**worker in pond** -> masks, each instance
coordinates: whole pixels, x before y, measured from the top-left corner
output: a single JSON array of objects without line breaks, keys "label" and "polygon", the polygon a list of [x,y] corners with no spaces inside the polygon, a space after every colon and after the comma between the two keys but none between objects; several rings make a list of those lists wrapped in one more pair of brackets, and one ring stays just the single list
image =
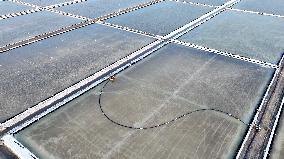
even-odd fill
[{"label": "worker in pond", "polygon": [[117,78],[115,76],[111,76],[110,78],[109,76],[109,81],[113,81],[112,82]]}]

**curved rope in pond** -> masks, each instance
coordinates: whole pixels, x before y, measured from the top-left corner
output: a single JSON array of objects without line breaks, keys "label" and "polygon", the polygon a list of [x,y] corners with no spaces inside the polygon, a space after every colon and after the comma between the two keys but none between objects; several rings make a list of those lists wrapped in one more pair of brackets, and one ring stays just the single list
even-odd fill
[{"label": "curved rope in pond", "polygon": [[103,86],[101,90],[100,89],[99,100],[99,105],[101,113],[110,121],[115,124],[119,126],[131,129],[141,129],[141,130],[157,128],[163,126],[167,125],[176,121],[180,119],[188,116],[194,113],[206,111],[212,111],[227,115],[228,116],[244,124],[244,125],[248,125],[248,124],[244,122],[244,121],[237,117],[229,113],[225,112],[224,111],[212,108],[197,109],[197,110],[190,111],[175,118],[165,122],[158,124],[150,126],[144,127],[137,127],[123,124],[118,122],[113,119],[110,118],[104,110],[101,103],[101,97],[103,93],[103,90],[107,84],[108,84],[110,80],[108,80]]}]

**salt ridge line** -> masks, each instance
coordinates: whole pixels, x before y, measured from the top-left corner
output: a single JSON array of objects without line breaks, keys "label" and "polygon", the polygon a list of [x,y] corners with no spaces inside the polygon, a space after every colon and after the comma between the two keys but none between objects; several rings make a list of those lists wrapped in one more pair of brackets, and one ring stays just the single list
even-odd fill
[{"label": "salt ridge line", "polygon": [[129,12],[135,11],[136,10],[141,9],[145,7],[159,3],[164,1],[166,0],[155,0],[151,1],[144,3],[141,4],[133,7],[129,7],[124,9],[117,12],[111,13],[104,16],[101,16],[100,19],[101,20],[103,21],[117,16],[128,13]]},{"label": "salt ridge line", "polygon": [[284,102],[284,98],[282,98],[282,101],[277,113],[275,121],[273,125],[273,126],[272,130],[270,134],[268,143],[264,151],[264,155],[263,159],[264,159],[268,158],[270,154],[269,153],[270,149],[272,148],[271,145],[274,138],[275,135],[276,137],[276,130],[279,123],[280,118],[282,114],[281,113],[283,108]]},{"label": "salt ridge line", "polygon": [[[275,118],[281,105],[281,99],[283,99],[283,97],[281,94],[277,94],[283,91],[281,85],[280,80],[283,80],[283,76],[284,58],[284,53],[279,63],[278,64],[279,68],[279,72],[277,75],[277,80],[273,83],[272,87],[273,87],[269,94],[269,96],[265,102],[265,105],[262,112],[261,112],[258,123],[259,125],[256,125],[259,127],[260,124],[262,124],[266,130],[265,126],[269,126],[266,128],[270,129],[270,131],[266,132],[266,133],[261,135],[257,133],[259,131],[253,131],[248,140],[243,153],[240,154],[247,158],[247,154],[251,155],[250,147],[252,146],[252,153],[255,155],[254,150],[260,151],[257,154],[261,155],[263,158],[265,151],[265,150],[269,140],[269,137],[271,134],[271,128],[272,130],[275,120]],[[261,145],[257,145],[252,141],[255,141],[255,138],[259,138],[259,137],[263,139],[264,139]],[[275,95],[278,100],[274,102],[273,98],[275,98]],[[255,149],[255,146],[259,148]],[[265,135],[264,138],[263,137],[262,135]],[[267,118],[267,116],[271,116]],[[266,122],[269,121],[268,123]]]},{"label": "salt ridge line", "polygon": [[[279,107],[277,112],[275,121],[274,121],[272,130],[269,137],[268,143],[264,151],[264,156],[263,158],[265,159],[269,157],[269,152],[272,147],[271,146],[272,142],[273,144],[274,136],[276,136],[276,132],[279,120],[280,120],[281,114],[283,117],[283,113],[282,111],[284,104],[284,98],[283,96],[282,101]],[[284,64],[284,53],[279,63],[279,67],[282,66],[279,69],[280,75],[282,75],[284,74],[281,74],[280,69],[284,69],[284,66],[283,65],[281,66],[282,65],[280,64]]]},{"label": "salt ridge line", "polygon": [[72,0],[74,1],[70,1],[57,4],[51,5],[44,7],[44,8],[48,9],[52,9],[60,7],[74,4],[84,2],[88,0]]},{"label": "salt ridge line", "polygon": [[172,38],[172,37],[176,38],[176,35],[179,34],[184,34],[185,30],[188,30],[188,28],[192,28],[192,26],[197,25],[199,25],[198,26],[202,24],[201,22],[205,22],[209,20],[219,14],[224,11],[226,7],[230,7],[242,0],[230,0],[230,1],[226,3],[219,7],[218,7],[211,11],[194,20],[187,24],[166,35],[165,38],[168,39]]},{"label": "salt ridge line", "polygon": [[54,31],[49,32],[34,36],[34,37],[27,39],[22,40],[18,42],[8,44],[2,47],[0,47],[0,54],[3,53],[8,52],[6,51],[12,50],[17,48],[22,47],[26,45],[34,43],[48,38],[58,35],[74,30],[90,25],[95,23],[95,21],[84,21],[73,25],[58,29]]},{"label": "salt ridge line", "polygon": [[14,154],[20,159],[38,159],[35,155],[24,146],[11,135],[4,135],[0,140],[2,141],[4,146],[5,146]]},{"label": "salt ridge line", "polygon": [[69,13],[57,10],[53,9],[45,9],[48,11],[59,14],[64,16],[68,16],[74,18],[82,20],[86,20],[90,21],[93,19],[85,17],[84,16],[76,15]]},{"label": "salt ridge line", "polygon": [[255,59],[254,59],[247,57],[236,54],[228,53],[229,52],[220,51],[215,49],[202,46],[191,43],[181,41],[177,40],[170,40],[171,42],[185,46],[194,48],[205,51],[220,55],[229,57],[240,60],[252,63],[257,64],[263,67],[270,68],[278,69],[280,67],[276,65],[271,63]]},{"label": "salt ridge line", "polygon": [[[119,12],[116,12],[105,15],[102,16],[91,20],[89,20],[75,24],[65,27],[49,32],[45,33],[26,39],[16,42],[5,45],[1,47],[0,48],[0,53],[3,53],[8,51],[14,49],[30,44],[46,39],[51,37],[65,33],[88,25],[93,24],[99,21],[104,20],[123,14],[142,8],[158,3],[164,1],[162,0],[154,0],[149,2],[141,4],[140,4],[136,6],[124,9]],[[65,14],[69,14],[71,13],[67,13]],[[46,10],[49,11],[49,9]]]},{"label": "salt ridge line", "polygon": [[39,7],[36,5],[25,2],[24,2],[17,0],[10,0],[10,1],[18,4],[27,6],[35,8]]},{"label": "salt ridge line", "polygon": [[128,125],[118,122],[113,119],[112,120],[104,110],[102,105],[101,98],[104,92],[103,91],[103,90],[105,87],[110,81],[109,79],[103,86],[101,90],[100,89],[99,100],[99,107],[101,112],[104,117],[108,119],[108,120],[116,125],[127,128],[132,129],[136,129],[143,130],[157,128],[162,126],[166,126],[167,125],[175,122],[178,120],[188,116],[194,113],[206,111],[212,111],[226,115],[244,124],[244,125],[248,125],[248,124],[244,122],[244,121],[237,117],[229,113],[225,112],[224,111],[212,108],[198,109],[191,111],[188,112],[178,116],[172,119],[165,122],[159,123],[161,124],[156,124],[151,126],[143,127],[145,126],[140,127],[136,127],[134,126]]},{"label": "salt ridge line", "polygon": [[[243,152],[246,146],[247,147],[251,145],[246,143],[251,141],[249,141],[250,136],[254,134],[255,132],[253,131],[255,126],[258,126],[259,120],[258,118],[260,118],[263,116],[260,116],[263,110],[265,111],[266,107],[267,102],[268,104],[268,99],[271,97],[268,97],[268,94],[272,91],[274,91],[274,88],[271,88],[275,85],[273,84],[276,83],[278,78],[281,74],[281,68],[283,68],[284,67],[280,65],[284,63],[284,54],[278,64],[279,68],[275,70],[273,77],[270,82],[270,83],[262,100],[260,105],[256,110],[256,112],[250,127],[243,141],[239,150],[238,151],[236,158],[237,159],[241,158]],[[246,155],[246,151],[245,154],[243,155]]]},{"label": "salt ridge line", "polygon": [[[274,91],[272,89],[273,84],[276,82],[277,78],[280,74],[280,70],[278,67],[275,71],[274,75],[269,84],[265,94],[262,99],[260,106],[256,109],[256,112],[253,118],[253,120],[251,124],[250,125],[248,132],[247,132],[238,152],[237,151],[236,159],[240,159],[243,151],[246,146],[246,142],[247,143],[250,136],[253,132],[255,126],[258,126],[259,120],[260,115],[265,107],[264,107],[265,105],[268,101],[268,95],[270,91]],[[282,58],[283,59],[284,55]]]},{"label": "salt ridge line", "polygon": [[12,13],[6,14],[4,15],[0,15],[0,20],[2,20],[10,18],[19,16],[33,13],[45,10],[42,8],[34,8],[36,9],[31,9],[23,11]]},{"label": "salt ridge line", "polygon": [[[5,130],[23,121],[28,117],[43,109],[47,109],[46,111],[40,114],[35,116],[9,131],[10,134],[16,133],[23,128],[38,120],[42,117],[56,109],[75,98],[84,93],[115,74],[119,72],[141,60],[166,44],[166,42],[159,40],[157,40],[125,57],[104,68],[96,73],[80,81],[76,84],[69,87],[47,99],[17,115],[10,119],[0,124],[0,132]],[[59,99],[63,101],[56,103]],[[70,96],[66,98],[69,94]]]},{"label": "salt ridge line", "polygon": [[221,6],[216,6],[203,3],[199,3],[187,1],[181,0],[167,0],[170,1],[182,3],[196,5],[197,6],[201,6],[215,8],[219,7]]},{"label": "salt ridge line", "polygon": [[[269,16],[281,18],[284,18],[284,16],[282,15],[269,13],[261,12],[254,11],[248,10],[234,8],[228,7],[227,6],[226,10],[230,10],[235,11],[247,13],[256,14],[260,15]],[[186,3],[199,6],[211,7],[216,8],[221,6],[218,5],[212,5],[200,3],[190,2],[191,1],[175,0],[168,0],[171,1],[182,3]]]},{"label": "salt ridge line", "polygon": [[284,16],[282,15],[274,14],[270,13],[260,12],[255,11],[245,10],[233,8],[226,8],[226,9],[234,11],[242,12],[247,13],[256,14],[266,16],[276,17],[280,18],[284,18]]},{"label": "salt ridge line", "polygon": [[114,28],[121,30],[122,30],[133,33],[149,37],[161,40],[163,40],[163,37],[159,35],[151,34],[153,33],[146,32],[131,28],[127,27],[114,24],[103,21],[100,21],[96,23],[98,24]]}]

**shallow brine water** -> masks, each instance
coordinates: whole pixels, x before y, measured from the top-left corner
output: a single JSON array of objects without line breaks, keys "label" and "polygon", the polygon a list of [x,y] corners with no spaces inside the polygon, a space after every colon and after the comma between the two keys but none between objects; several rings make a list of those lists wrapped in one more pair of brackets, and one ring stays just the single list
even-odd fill
[{"label": "shallow brine water", "polygon": [[47,39],[27,46],[12,50],[7,53],[1,54],[0,63],[0,75],[1,79],[0,84],[0,122],[17,114],[31,106],[32,106],[73,84],[83,79],[125,56],[154,41],[154,39],[140,35],[135,34],[96,24],[82,28]]},{"label": "shallow brine water", "polygon": [[212,48],[223,51],[248,57],[255,59],[273,63],[278,65],[278,62],[281,58],[284,52],[284,48],[283,44],[284,40],[284,20],[281,18],[260,15],[240,12],[227,10],[219,14],[219,15],[188,33],[179,38],[181,39],[179,40],[192,43],[203,46]]},{"label": "shallow brine water", "polygon": [[38,12],[21,16],[19,16],[3,20],[0,20],[0,27],[1,25],[0,34],[0,47],[9,44],[21,41],[22,40],[28,39],[37,35],[49,32],[81,22],[81,20],[65,16],[50,12],[46,11],[40,11],[42,12]]},{"label": "shallow brine water", "polygon": [[161,35],[165,35],[200,17],[210,11],[214,9],[214,8],[198,6],[170,1],[164,1],[157,4],[144,8],[116,17],[107,20],[107,22],[116,24],[147,32],[154,34]]},{"label": "shallow brine water", "polygon": [[178,45],[169,44],[137,64],[118,74],[114,81],[105,82],[88,92],[67,104],[63,107],[27,128],[16,134],[16,138],[31,150],[38,156],[44,158],[139,158],[143,159],[154,158],[226,158],[234,155],[247,127],[249,121],[263,94],[274,70],[245,62]]},{"label": "shallow brine water", "polygon": [[235,5],[234,6],[233,8],[241,9],[246,10],[255,11],[265,13],[281,15],[283,16],[284,14],[284,9],[283,11],[284,5],[283,0],[268,0],[270,1],[264,0],[245,0]]}]

